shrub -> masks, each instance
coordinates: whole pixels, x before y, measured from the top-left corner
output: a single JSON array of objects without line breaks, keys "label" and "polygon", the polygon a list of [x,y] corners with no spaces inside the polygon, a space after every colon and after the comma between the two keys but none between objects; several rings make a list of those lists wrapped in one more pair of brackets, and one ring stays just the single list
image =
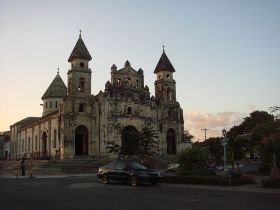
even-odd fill
[{"label": "shrub", "polygon": [[230,182],[229,182],[231,178],[231,185],[235,186],[240,185],[251,184],[255,184],[254,180],[250,177],[244,177],[246,176],[240,177],[234,177],[228,178],[230,177],[210,176],[176,176],[172,177],[164,177],[162,180],[163,183],[183,184],[193,184],[208,185],[227,186],[228,186]]},{"label": "shrub", "polygon": [[267,180],[263,180],[262,182],[262,186],[266,188],[280,188],[280,178],[273,179],[271,178]]},{"label": "shrub", "polygon": [[188,149],[187,149],[179,154],[179,160],[180,168],[181,172],[189,172],[196,171],[201,169],[206,168],[207,163],[206,165],[208,154],[207,150],[194,147],[196,148]]},{"label": "shrub", "polygon": [[270,163],[262,162],[259,167],[258,170],[259,168],[259,172],[264,173],[269,173],[271,168],[271,164]]},{"label": "shrub", "polygon": [[216,175],[214,171],[210,169],[204,168],[202,169],[200,169],[192,171],[185,170],[183,171],[179,171],[178,175],[185,176],[212,176]]}]

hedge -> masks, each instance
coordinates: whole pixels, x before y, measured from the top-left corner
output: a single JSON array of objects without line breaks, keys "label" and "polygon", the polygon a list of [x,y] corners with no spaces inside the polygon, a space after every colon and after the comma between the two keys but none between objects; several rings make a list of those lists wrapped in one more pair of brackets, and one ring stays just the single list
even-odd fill
[{"label": "hedge", "polygon": [[226,186],[231,185],[233,186],[250,184],[255,184],[255,181],[250,177],[243,176],[239,177],[231,177],[211,176],[172,176],[168,177],[163,177],[161,181],[161,182],[165,183],[182,184],[189,184],[208,185]]},{"label": "hedge", "polygon": [[262,186],[266,188],[280,188],[280,178],[277,178],[273,179],[271,178],[267,180],[263,180],[262,182]]}]

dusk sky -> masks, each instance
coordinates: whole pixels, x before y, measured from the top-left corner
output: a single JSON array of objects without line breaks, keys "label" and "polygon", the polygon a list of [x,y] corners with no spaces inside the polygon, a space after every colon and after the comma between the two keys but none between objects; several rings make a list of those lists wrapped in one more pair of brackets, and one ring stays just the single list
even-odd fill
[{"label": "dusk sky", "polygon": [[70,65],[67,60],[79,36],[79,29],[82,29],[82,37],[93,59],[89,64],[92,71],[92,94],[97,94],[100,90],[104,90],[106,81],[110,80],[110,73],[112,64],[116,64],[118,69],[123,67],[126,60],[130,61],[132,67],[137,70],[142,67],[145,77],[145,84],[149,86],[152,95],[154,95],[154,82],[156,78],[153,72],[162,53],[162,45],[165,45],[165,51],[176,71],[173,76],[176,81],[177,99],[184,111],[185,129],[195,136],[196,140],[204,140],[204,134],[201,128],[208,128],[207,137],[214,136],[220,136],[223,128],[228,129],[241,122],[244,117],[254,110],[260,110],[269,111],[269,107],[280,104],[280,0],[140,0],[72,0],[17,0],[0,0],[0,95],[1,99],[0,108],[0,131],[9,130],[9,126],[22,119],[29,116],[41,116],[42,112],[42,96],[56,75],[59,66],[61,76],[65,83]]}]

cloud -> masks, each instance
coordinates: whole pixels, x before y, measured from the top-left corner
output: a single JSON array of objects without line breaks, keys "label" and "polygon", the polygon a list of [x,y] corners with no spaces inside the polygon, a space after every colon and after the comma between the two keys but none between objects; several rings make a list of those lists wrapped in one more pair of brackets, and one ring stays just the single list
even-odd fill
[{"label": "cloud", "polygon": [[185,129],[189,130],[191,134],[195,136],[195,139],[204,140],[205,136],[205,131],[201,129],[208,129],[206,135],[207,133],[207,138],[210,137],[221,136],[221,132],[224,128],[228,130],[229,129],[233,126],[241,123],[245,115],[240,113],[232,112],[206,113],[190,112],[185,115]]}]

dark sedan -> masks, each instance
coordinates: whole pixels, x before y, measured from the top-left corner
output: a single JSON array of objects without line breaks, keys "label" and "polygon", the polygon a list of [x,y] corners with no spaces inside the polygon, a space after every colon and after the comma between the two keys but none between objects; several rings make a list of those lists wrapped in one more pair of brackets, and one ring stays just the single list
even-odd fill
[{"label": "dark sedan", "polygon": [[102,183],[106,184],[110,182],[110,181],[114,181],[129,182],[132,186],[136,186],[140,183],[150,183],[154,185],[156,185],[159,181],[161,177],[162,177],[160,173],[154,170],[147,169],[146,167],[134,161],[115,161],[113,162],[108,164],[104,166],[99,168],[98,171],[97,175],[102,181]]}]

